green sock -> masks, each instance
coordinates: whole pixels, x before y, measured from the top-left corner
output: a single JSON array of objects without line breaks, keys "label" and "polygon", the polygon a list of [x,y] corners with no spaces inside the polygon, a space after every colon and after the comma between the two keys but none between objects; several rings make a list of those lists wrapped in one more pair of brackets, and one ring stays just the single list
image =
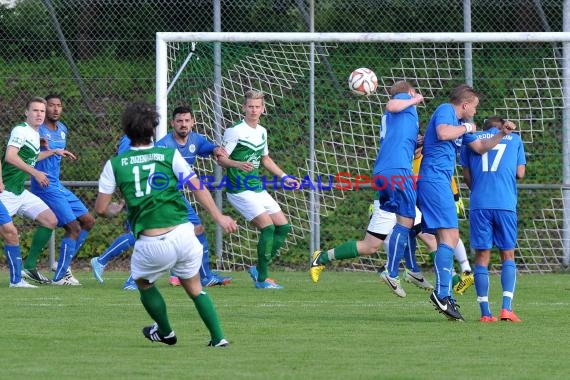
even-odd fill
[{"label": "green sock", "polygon": [[430,251],[429,256],[433,264],[435,264],[435,259],[436,251],[432,251],[434,252],[431,252]]},{"label": "green sock", "polygon": [[335,260],[341,260],[358,257],[359,255],[357,248],[357,244],[356,240],[351,240],[341,244],[333,249],[326,252],[320,256],[319,263],[323,264],[327,264]]},{"label": "green sock", "polygon": [[288,224],[283,225],[275,226],[275,230],[273,238],[273,244],[271,252],[271,259],[273,259],[277,254],[279,250],[283,245],[288,235],[291,230],[291,226],[292,225]]},{"label": "green sock", "polygon": [[257,246],[258,260],[257,268],[258,272],[258,282],[263,282],[268,276],[268,269],[269,263],[271,259],[271,250],[273,246],[273,240],[275,229],[275,225],[270,225],[266,227],[261,229],[260,234],[260,238]]},{"label": "green sock", "polygon": [[224,335],[219,321],[218,316],[213,303],[210,297],[206,292],[202,291],[199,296],[193,299],[196,308],[202,320],[208,329],[211,335],[211,340],[214,345],[220,342],[224,337]]},{"label": "green sock", "polygon": [[165,302],[161,294],[156,286],[151,286],[150,288],[144,289],[139,289],[140,295],[140,299],[147,312],[150,316],[158,325],[158,330],[161,335],[166,336],[172,332],[167,313],[167,310]]},{"label": "green sock", "polygon": [[39,226],[33,236],[30,249],[28,256],[25,261],[24,268],[29,270],[31,269],[35,269],[37,266],[38,259],[44,249],[49,241],[52,235],[53,230],[43,226]]}]

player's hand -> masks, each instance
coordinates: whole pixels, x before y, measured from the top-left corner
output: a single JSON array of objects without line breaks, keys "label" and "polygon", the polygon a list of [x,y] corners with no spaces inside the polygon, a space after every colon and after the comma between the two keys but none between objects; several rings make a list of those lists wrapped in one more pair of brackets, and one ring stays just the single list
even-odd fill
[{"label": "player's hand", "polygon": [[414,102],[416,105],[424,101],[424,98],[422,94],[416,93],[413,97]]},{"label": "player's hand", "polygon": [[511,121],[510,120],[506,120],[503,124],[503,129],[502,129],[505,134],[509,134],[517,128],[515,124]]},{"label": "player's hand", "polygon": [[58,155],[60,156],[70,158],[71,160],[75,160],[77,159],[75,155],[69,151],[62,149],[57,149],[53,151]]},{"label": "player's hand", "polygon": [[108,218],[112,218],[118,215],[123,209],[125,205],[125,201],[122,199],[118,202],[112,202],[108,205],[106,210],[105,215]]},{"label": "player's hand", "polygon": [[291,189],[299,189],[300,187],[300,182],[296,179],[292,177],[286,176],[283,182],[286,185]]},{"label": "player's hand", "polygon": [[43,187],[47,187],[49,184],[49,180],[46,174],[46,173],[39,171],[36,170],[33,176],[38,183]]},{"label": "player's hand", "polygon": [[215,149],[214,147],[213,154],[214,158],[217,162],[221,158],[227,158],[229,157],[227,152],[224,147],[218,146]]},{"label": "player's hand", "polygon": [[455,202],[457,214],[460,217],[464,217],[465,215],[465,206],[462,198],[458,198],[460,199]]},{"label": "player's hand", "polygon": [[243,162],[238,166],[238,170],[239,169],[246,172],[251,172],[255,168],[253,164],[254,163],[248,162]]},{"label": "player's hand", "polygon": [[44,148],[45,150],[49,150],[49,146],[48,141],[46,138],[42,137],[40,139],[40,147]]},{"label": "player's hand", "polygon": [[0,176],[0,193],[4,191],[5,188],[2,180]]},{"label": "player's hand", "polygon": [[225,215],[221,215],[221,216],[216,222],[219,226],[223,228],[226,233],[232,233],[237,232],[238,228],[237,222],[232,218],[229,216]]}]

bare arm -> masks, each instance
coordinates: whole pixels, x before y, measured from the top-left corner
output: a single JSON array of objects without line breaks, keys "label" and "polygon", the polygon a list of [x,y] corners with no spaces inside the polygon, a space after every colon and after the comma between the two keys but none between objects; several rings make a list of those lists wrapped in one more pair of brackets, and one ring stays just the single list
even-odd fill
[{"label": "bare arm", "polygon": [[463,167],[463,177],[465,184],[469,187],[467,188],[471,189],[472,183],[472,179],[470,169],[466,167]]},{"label": "bare arm", "polygon": [[219,156],[217,161],[219,165],[225,168],[236,168],[246,172],[250,172],[254,169],[254,165],[250,162],[238,161],[233,160],[228,157],[221,156],[220,158]]},{"label": "bare arm", "polygon": [[212,217],[216,223],[222,227],[226,233],[229,233],[237,231],[237,223],[230,217],[222,214],[216,205],[212,197],[210,192],[205,188],[201,188],[199,179],[195,176],[194,176],[189,180],[193,186],[192,191],[198,201],[206,210]]},{"label": "bare arm", "polygon": [[114,217],[120,213],[125,205],[124,199],[117,203],[115,202],[111,202],[112,194],[106,194],[99,192],[95,204],[95,210],[98,215],[108,218]]},{"label": "bare arm", "polygon": [[32,166],[24,162],[18,154],[20,149],[14,146],[8,145],[5,158],[6,162],[27,173],[34,177],[43,187],[49,185],[49,181],[46,174],[36,169]]},{"label": "bare arm", "polygon": [[269,155],[265,155],[267,156],[262,156],[261,160],[261,164],[269,171],[276,176],[280,178],[286,177],[284,181],[287,185],[294,187],[295,189],[299,188],[299,182],[295,179],[291,177],[287,176],[287,174],[277,165]]},{"label": "bare arm", "polygon": [[416,105],[423,101],[423,96],[420,94],[416,94],[410,99],[390,99],[386,105],[386,111],[393,113],[397,113],[402,111],[407,108],[413,105]]},{"label": "bare arm", "polygon": [[519,179],[523,179],[525,175],[526,165],[518,165],[516,171],[516,178]]},{"label": "bare arm", "polygon": [[[436,131],[438,139],[446,141],[452,140],[451,141],[455,140],[461,136],[468,132],[468,128],[464,125],[457,126],[453,125],[445,124],[441,124],[436,127]],[[469,124],[474,128],[469,132],[475,132],[475,124]]]},{"label": "bare arm", "polygon": [[516,129],[516,125],[510,121],[505,121],[502,127],[499,131],[499,133],[495,134],[492,138],[480,140],[478,139],[470,143],[469,146],[472,150],[481,155],[487,152],[499,144],[504,137],[509,134]]},{"label": "bare arm", "polygon": [[56,149],[52,150],[49,150],[41,151],[38,156],[38,161],[40,161],[54,155],[59,155],[63,157],[67,157],[73,160],[76,160],[76,156],[72,153],[66,150],[62,149]]}]

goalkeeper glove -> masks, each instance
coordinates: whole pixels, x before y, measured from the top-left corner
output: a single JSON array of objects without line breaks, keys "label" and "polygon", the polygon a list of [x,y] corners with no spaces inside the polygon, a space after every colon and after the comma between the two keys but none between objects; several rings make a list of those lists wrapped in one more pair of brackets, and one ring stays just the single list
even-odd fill
[{"label": "goalkeeper glove", "polygon": [[460,199],[455,202],[456,206],[457,215],[460,217],[465,217],[465,207],[462,198],[458,198]]},{"label": "goalkeeper glove", "polygon": [[374,205],[372,202],[369,206],[368,213],[369,219],[371,218],[374,212]]}]

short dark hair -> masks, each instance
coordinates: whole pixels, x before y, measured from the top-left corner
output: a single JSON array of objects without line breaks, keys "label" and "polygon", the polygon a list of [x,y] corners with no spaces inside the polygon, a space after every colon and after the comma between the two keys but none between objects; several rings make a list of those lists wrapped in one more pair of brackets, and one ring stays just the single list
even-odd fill
[{"label": "short dark hair", "polygon": [[499,116],[495,115],[487,117],[484,121],[484,130],[487,130],[494,127],[498,128],[502,127],[505,122],[505,120]]},{"label": "short dark hair", "polygon": [[123,131],[131,141],[131,146],[142,145],[147,145],[151,143],[157,126],[159,122],[159,115],[154,106],[143,102],[138,102],[130,105],[126,108],[122,115],[122,123]]},{"label": "short dark hair", "polygon": [[181,114],[185,114],[187,113],[191,114],[192,117],[194,115],[190,106],[179,106],[174,109],[172,113],[172,119],[175,119],[177,115]]},{"label": "short dark hair", "polygon": [[46,102],[52,99],[60,99],[58,100],[62,101],[62,96],[60,94],[54,93],[49,93],[45,98]]},{"label": "short dark hair", "polygon": [[458,86],[453,89],[450,95],[450,103],[455,105],[459,105],[466,101],[469,102],[476,98],[481,98],[480,94],[476,92],[473,88],[466,84],[463,84]]}]

